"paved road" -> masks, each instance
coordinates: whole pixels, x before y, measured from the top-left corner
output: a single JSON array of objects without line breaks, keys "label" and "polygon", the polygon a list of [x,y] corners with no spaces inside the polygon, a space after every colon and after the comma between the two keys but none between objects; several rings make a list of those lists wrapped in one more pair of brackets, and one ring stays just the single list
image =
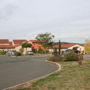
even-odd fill
[{"label": "paved road", "polygon": [[86,55],[85,54],[84,59],[86,59],[90,58],[90,55]]},{"label": "paved road", "polygon": [[46,57],[14,57],[4,56],[0,56],[0,90],[2,90],[2,89],[10,87],[18,84],[23,83],[27,81],[32,80],[38,77],[45,75],[54,71],[58,68],[57,66],[49,63],[47,63],[44,61],[48,58]]}]

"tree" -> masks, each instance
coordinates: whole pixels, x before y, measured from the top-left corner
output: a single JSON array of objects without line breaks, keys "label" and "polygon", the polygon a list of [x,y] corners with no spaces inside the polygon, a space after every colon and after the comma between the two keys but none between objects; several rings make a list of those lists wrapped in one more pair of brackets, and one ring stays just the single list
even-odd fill
[{"label": "tree", "polygon": [[41,33],[43,34],[38,34],[36,37],[36,38],[39,42],[42,46],[43,45],[44,48],[48,48],[46,47],[54,45],[53,44],[54,35],[50,34],[52,33]]},{"label": "tree", "polygon": [[86,39],[88,40],[85,40],[85,50],[87,54],[90,54],[90,40]]},{"label": "tree", "polygon": [[27,44],[26,42],[22,44],[22,48],[25,48],[32,47],[32,44],[28,43]]},{"label": "tree", "polygon": [[28,43],[26,43],[26,42],[22,44],[22,48],[26,48],[26,52],[27,50],[27,48],[32,47],[32,44]]},{"label": "tree", "polygon": [[61,53],[61,43],[59,39],[59,56]]},{"label": "tree", "polygon": [[90,46],[90,40],[86,39],[88,40],[85,40],[85,45]]},{"label": "tree", "polygon": [[45,52],[40,48],[39,47],[38,53],[43,54]]}]

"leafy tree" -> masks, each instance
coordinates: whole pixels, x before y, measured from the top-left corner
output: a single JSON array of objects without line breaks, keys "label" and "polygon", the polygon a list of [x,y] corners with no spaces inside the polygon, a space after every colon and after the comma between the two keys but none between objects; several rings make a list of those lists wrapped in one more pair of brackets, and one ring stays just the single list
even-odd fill
[{"label": "leafy tree", "polygon": [[46,47],[54,45],[53,44],[54,35],[50,34],[52,33],[40,33],[42,34],[38,34],[36,37],[36,38],[39,42],[42,46],[43,45],[44,48],[48,48]]},{"label": "leafy tree", "polygon": [[90,40],[85,40],[85,50],[87,54],[90,54]]},{"label": "leafy tree", "polygon": [[27,44],[26,42],[22,44],[22,48],[25,48],[32,47],[32,44],[28,43]]},{"label": "leafy tree", "polygon": [[26,43],[26,42],[22,44],[22,48],[26,48],[26,52],[27,50],[27,48],[32,47],[32,44],[28,43]]},{"label": "leafy tree", "polygon": [[90,46],[90,40],[86,39],[88,40],[85,40],[85,45]]}]

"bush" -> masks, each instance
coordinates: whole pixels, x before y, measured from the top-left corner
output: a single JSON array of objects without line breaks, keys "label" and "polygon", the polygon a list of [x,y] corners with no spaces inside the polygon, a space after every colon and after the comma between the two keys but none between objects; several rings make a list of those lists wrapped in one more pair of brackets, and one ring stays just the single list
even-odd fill
[{"label": "bush", "polygon": [[49,61],[58,62],[63,61],[62,57],[58,56],[53,56],[55,57],[51,57],[47,60]]},{"label": "bush", "polygon": [[65,60],[68,61],[78,61],[79,58],[77,54],[73,51],[70,52],[65,55]]},{"label": "bush", "polygon": [[38,53],[42,54],[46,53],[40,48],[39,47]]},{"label": "bush", "polygon": [[37,49],[32,49],[33,52],[36,53],[38,52]]},{"label": "bush", "polygon": [[19,50],[22,55],[24,51],[24,48],[22,48]]},{"label": "bush", "polygon": [[2,50],[0,50],[0,55],[4,55],[8,52]]},{"label": "bush", "polygon": [[15,52],[15,54],[13,55],[17,56],[21,56],[21,53],[19,52]]},{"label": "bush", "polygon": [[46,54],[50,54],[49,50],[46,50]]}]

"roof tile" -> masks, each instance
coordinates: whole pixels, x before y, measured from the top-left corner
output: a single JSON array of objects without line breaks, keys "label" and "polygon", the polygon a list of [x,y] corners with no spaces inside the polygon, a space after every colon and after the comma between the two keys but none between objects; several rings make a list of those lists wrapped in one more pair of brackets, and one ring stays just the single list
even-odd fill
[{"label": "roof tile", "polygon": [[9,40],[7,39],[0,39],[0,44],[9,44]]}]

